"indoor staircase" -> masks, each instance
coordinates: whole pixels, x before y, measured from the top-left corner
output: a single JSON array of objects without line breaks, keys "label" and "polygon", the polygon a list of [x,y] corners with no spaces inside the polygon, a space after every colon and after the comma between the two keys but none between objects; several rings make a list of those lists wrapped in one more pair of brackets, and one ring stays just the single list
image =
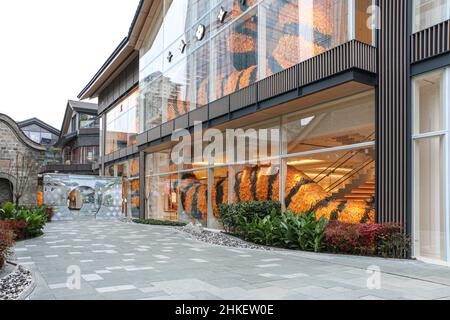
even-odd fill
[{"label": "indoor staircase", "polygon": [[344,188],[339,189],[337,192],[333,193],[333,197],[341,201],[350,200],[361,200],[369,202],[372,201],[375,196],[375,181],[373,175],[359,174],[353,178],[351,182],[347,184]]}]

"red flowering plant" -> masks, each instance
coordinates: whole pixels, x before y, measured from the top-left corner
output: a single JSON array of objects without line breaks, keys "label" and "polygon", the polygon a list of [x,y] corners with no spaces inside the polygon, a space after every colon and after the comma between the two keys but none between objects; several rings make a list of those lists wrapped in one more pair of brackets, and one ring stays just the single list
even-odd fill
[{"label": "red flowering plant", "polygon": [[324,235],[324,242],[327,249],[332,252],[337,253],[367,255],[374,255],[376,252],[376,238],[377,232],[381,226],[379,225],[354,224],[335,221],[330,221],[325,230]]},{"label": "red flowering plant", "polygon": [[328,223],[324,233],[324,243],[328,251],[336,253],[363,255],[373,255],[382,256],[386,258],[406,258],[410,242],[408,236],[403,233],[400,226],[389,224],[385,225],[375,224],[355,224],[332,221]]},{"label": "red flowering plant", "polygon": [[25,221],[19,220],[1,220],[0,223],[0,228],[8,229],[13,232],[15,241],[16,240],[24,240],[26,237],[26,230],[28,225]]}]

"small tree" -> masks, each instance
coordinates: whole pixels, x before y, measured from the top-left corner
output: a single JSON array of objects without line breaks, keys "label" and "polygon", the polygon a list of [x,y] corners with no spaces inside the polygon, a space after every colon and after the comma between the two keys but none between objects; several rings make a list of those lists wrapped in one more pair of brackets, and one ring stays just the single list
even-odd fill
[{"label": "small tree", "polygon": [[30,176],[35,166],[32,158],[18,152],[15,158],[15,162],[10,162],[9,173],[15,180],[15,185],[11,184],[11,190],[14,197],[16,207],[19,206],[21,198],[22,198],[28,186],[30,180]]},{"label": "small tree", "polygon": [[62,149],[60,148],[54,147],[50,147],[48,150],[48,151],[52,156],[52,163],[55,164],[61,163],[62,159]]}]

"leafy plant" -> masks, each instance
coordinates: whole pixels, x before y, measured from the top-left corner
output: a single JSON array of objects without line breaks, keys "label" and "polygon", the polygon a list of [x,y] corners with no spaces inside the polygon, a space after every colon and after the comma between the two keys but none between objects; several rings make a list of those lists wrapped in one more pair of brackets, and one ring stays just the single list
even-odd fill
[{"label": "leafy plant", "polygon": [[298,247],[299,250],[321,252],[325,228],[328,222],[324,216],[319,219],[318,220],[315,212],[303,213],[299,215],[291,211],[289,211],[284,214],[285,224],[288,228],[287,235],[296,241],[292,244]]},{"label": "leafy plant", "polygon": [[[315,212],[309,213],[297,214],[291,211],[281,214],[277,206],[272,208],[271,214],[253,214],[236,210],[233,217],[226,216],[226,221],[230,221],[233,225],[232,229],[234,233],[245,240],[259,244],[264,245],[318,252],[322,249],[323,234],[327,221],[324,217],[317,219]],[[240,206],[240,208],[248,208],[248,206]],[[268,205],[273,207],[273,204]]]},{"label": "leafy plant", "polygon": [[47,209],[45,206],[39,207],[18,207],[10,203],[6,203],[0,211],[0,220],[3,220],[3,223],[8,225],[16,235],[19,240],[31,237],[35,237],[41,235],[44,227],[48,219]]},{"label": "leafy plant", "polygon": [[235,233],[237,232],[236,228],[242,225],[242,218],[249,222],[253,220],[256,216],[262,219],[271,214],[274,213],[277,215],[281,215],[281,205],[279,202],[267,201],[254,201],[252,202],[242,202],[230,205],[221,205],[219,208],[219,220],[222,224],[227,232],[231,233]]},{"label": "leafy plant", "polygon": [[46,212],[41,208],[37,208],[29,209],[23,208],[18,211],[18,213],[15,219],[23,221],[27,223],[26,234],[27,237],[36,237],[42,235],[42,231],[48,219]]},{"label": "leafy plant", "polygon": [[7,219],[14,219],[17,211],[15,205],[9,202],[8,202],[3,205],[2,209],[0,209],[0,219],[4,220]]}]

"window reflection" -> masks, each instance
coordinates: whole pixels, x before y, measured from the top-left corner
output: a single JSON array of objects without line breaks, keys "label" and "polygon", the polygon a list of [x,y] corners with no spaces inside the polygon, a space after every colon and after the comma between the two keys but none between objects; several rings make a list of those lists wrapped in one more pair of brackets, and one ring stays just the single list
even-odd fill
[{"label": "window reflection", "polygon": [[437,24],[446,20],[450,18],[450,0],[413,0],[413,32],[417,32]]},{"label": "window reflection", "polygon": [[325,148],[328,148],[351,144],[355,144],[375,140],[375,118],[373,94],[363,94],[358,96],[336,102],[319,106],[303,111],[286,116],[283,121],[283,129],[287,138],[284,147],[289,154]]},{"label": "window reflection", "polygon": [[116,105],[112,110],[107,113],[106,118],[107,126],[106,124],[105,151],[106,155],[119,150],[136,144],[136,137],[140,130],[140,119],[138,102],[139,94],[137,90],[136,90]]},{"label": "window reflection", "polygon": [[[363,0],[355,2],[355,20],[356,26],[353,35],[349,23],[349,1],[339,0],[249,0],[245,1],[235,0],[212,1],[202,0],[166,0],[161,3],[156,15],[159,19],[147,34],[140,52],[140,94],[146,120],[142,130],[148,130],[175,117],[248,86],[261,79],[283,70],[350,40],[350,35],[368,44],[372,44],[372,31],[367,28],[368,7],[372,4],[372,0]],[[200,24],[205,29],[200,41],[197,37]]]}]

